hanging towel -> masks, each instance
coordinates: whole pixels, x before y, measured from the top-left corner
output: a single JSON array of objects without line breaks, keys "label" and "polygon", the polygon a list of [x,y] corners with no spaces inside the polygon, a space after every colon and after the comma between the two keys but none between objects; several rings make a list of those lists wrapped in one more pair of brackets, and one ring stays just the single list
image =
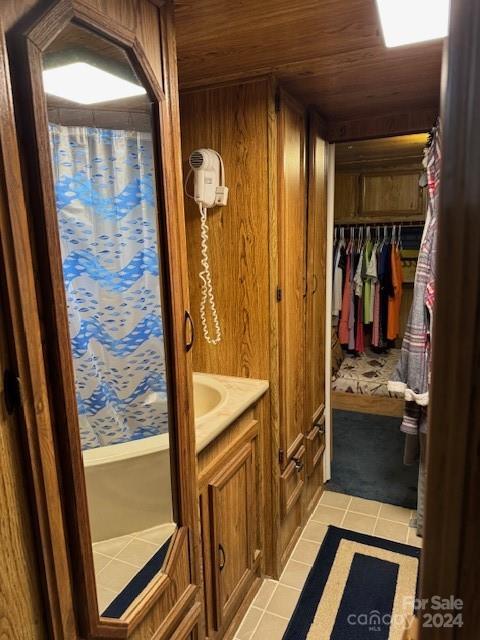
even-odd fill
[{"label": "hanging towel", "polygon": [[[434,133],[432,143],[427,153],[428,195],[428,205],[427,224],[420,249],[415,277],[413,301],[406,329],[399,362],[392,380],[387,384],[390,391],[404,394],[407,402],[413,402],[421,406],[428,406],[429,394],[431,327],[433,309],[435,297],[435,274],[439,177],[441,160],[438,127]],[[426,430],[426,420],[422,421],[405,416],[402,426],[403,432],[417,435],[420,427]]]}]

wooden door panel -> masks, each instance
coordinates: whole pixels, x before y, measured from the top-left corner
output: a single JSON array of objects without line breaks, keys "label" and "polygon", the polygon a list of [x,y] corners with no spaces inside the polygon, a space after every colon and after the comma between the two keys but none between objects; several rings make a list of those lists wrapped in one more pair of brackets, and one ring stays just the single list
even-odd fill
[{"label": "wooden door panel", "polygon": [[309,289],[307,301],[306,344],[306,406],[309,429],[321,413],[321,408],[325,401],[325,295],[326,281],[325,277],[326,263],[326,226],[327,164],[326,160],[327,144],[319,133],[319,119],[311,113],[309,148],[310,159],[309,168],[309,187],[307,242],[308,260],[307,264]]},{"label": "wooden door panel", "polygon": [[281,109],[279,119],[279,191],[279,259],[281,298],[280,319],[280,358],[281,418],[280,435],[281,447],[285,453],[285,463],[291,458],[303,439],[304,422],[305,338],[305,307],[306,273],[305,238],[306,227],[305,186],[305,126],[304,113],[295,103],[282,93]]},{"label": "wooden door panel", "polygon": [[255,454],[253,442],[247,442],[230,461],[223,470],[214,477],[208,486],[209,500],[211,547],[211,560],[214,596],[215,626],[217,630],[228,621],[235,612],[254,578],[254,549],[255,477]]}]

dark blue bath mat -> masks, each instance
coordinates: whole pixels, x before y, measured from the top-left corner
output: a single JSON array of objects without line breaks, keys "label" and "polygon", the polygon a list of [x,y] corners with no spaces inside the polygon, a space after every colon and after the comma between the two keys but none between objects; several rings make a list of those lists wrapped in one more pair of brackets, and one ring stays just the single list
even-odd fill
[{"label": "dark blue bath mat", "polygon": [[333,454],[331,479],[325,487],[329,490],[400,506],[411,509],[416,509],[418,474],[418,465],[407,466],[403,465],[403,454],[405,435],[400,432],[401,419],[355,412],[335,410],[333,414]]},{"label": "dark blue bath mat", "polygon": [[[413,613],[413,601],[416,591],[420,550],[414,547],[330,526],[304,586],[295,610],[282,640],[325,640],[388,640],[392,624],[404,629],[406,615]],[[407,609],[402,608],[408,602]]]}]

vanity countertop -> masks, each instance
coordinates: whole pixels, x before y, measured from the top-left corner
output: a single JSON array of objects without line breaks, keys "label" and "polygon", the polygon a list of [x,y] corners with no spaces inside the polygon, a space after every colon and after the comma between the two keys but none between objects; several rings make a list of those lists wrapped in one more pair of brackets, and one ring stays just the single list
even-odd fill
[{"label": "vanity countertop", "polygon": [[209,414],[195,421],[196,431],[196,448],[197,454],[201,451],[241,415],[247,409],[268,391],[269,382],[265,380],[210,374],[196,373],[195,377],[200,380],[212,379],[226,389],[226,396],[223,402]]}]

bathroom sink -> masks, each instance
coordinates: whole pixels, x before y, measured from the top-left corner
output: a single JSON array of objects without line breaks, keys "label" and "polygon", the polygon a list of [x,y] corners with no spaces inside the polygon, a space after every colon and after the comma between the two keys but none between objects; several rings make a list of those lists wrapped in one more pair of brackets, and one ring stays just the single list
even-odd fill
[{"label": "bathroom sink", "polygon": [[221,406],[226,398],[226,391],[225,387],[209,376],[205,374],[194,374],[193,379],[194,413],[196,420],[203,419]]}]

